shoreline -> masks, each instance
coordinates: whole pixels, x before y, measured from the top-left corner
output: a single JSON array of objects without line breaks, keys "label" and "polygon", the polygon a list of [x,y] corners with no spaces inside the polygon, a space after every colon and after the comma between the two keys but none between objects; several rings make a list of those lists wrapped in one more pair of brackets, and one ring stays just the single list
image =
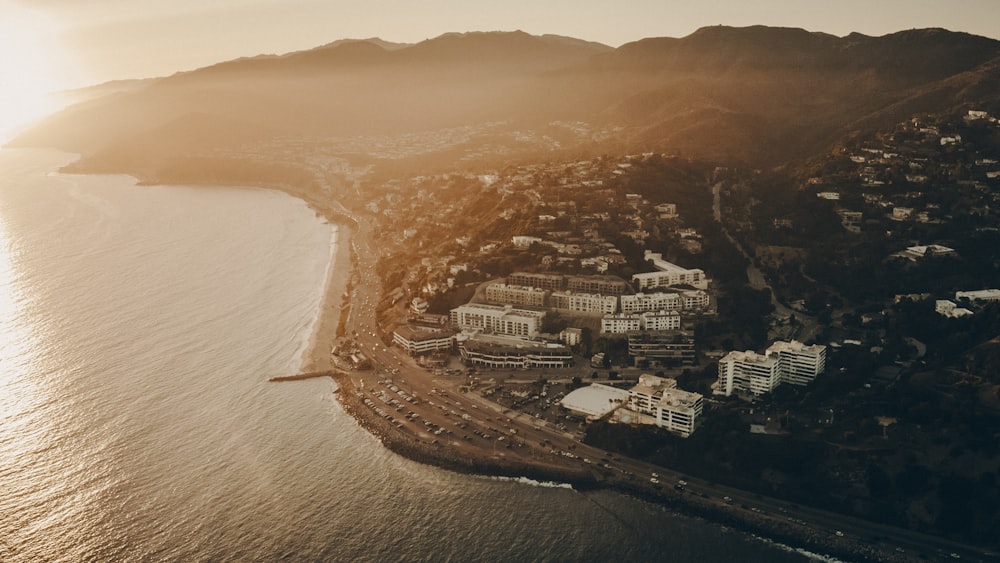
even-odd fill
[{"label": "shoreline", "polygon": [[334,231],[331,235],[331,250],[318,310],[315,317],[307,346],[300,359],[299,372],[313,372],[329,370],[332,366],[329,344],[336,339],[342,312],[348,301],[342,298],[336,299],[347,290],[352,273],[352,269],[347,246],[350,240],[349,227],[340,223],[329,222]]}]

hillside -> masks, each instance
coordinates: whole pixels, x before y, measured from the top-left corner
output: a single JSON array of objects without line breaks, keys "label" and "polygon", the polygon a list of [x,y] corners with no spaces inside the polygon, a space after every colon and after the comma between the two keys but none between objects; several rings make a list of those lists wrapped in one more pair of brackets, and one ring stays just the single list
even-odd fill
[{"label": "hillside", "polygon": [[[559,150],[615,150],[673,152],[699,158],[773,165],[823,152],[842,136],[858,129],[885,126],[920,111],[943,111],[967,103],[991,109],[1000,100],[1000,41],[937,29],[911,30],[875,38],[857,34],[841,38],[802,30],[756,26],[746,28],[706,27],[684,38],[650,38],[614,48],[570,38],[517,32],[452,33],[411,45],[372,40],[344,40],[306,51],[241,59],[163,78],[146,87],[67,109],[16,140],[14,144],[53,146],[84,154],[83,168],[141,173],[177,156],[209,156],[212,151],[238,152],[280,138],[355,138],[374,135],[400,135],[489,123],[503,123],[505,131],[540,131],[554,122],[580,122],[591,131],[558,141]],[[544,147],[523,146],[537,155]]]}]

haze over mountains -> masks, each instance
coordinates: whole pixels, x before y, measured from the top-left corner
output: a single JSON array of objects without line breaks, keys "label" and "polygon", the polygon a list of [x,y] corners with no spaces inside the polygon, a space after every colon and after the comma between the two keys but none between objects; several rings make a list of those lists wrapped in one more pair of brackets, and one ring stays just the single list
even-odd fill
[{"label": "haze over mountains", "polygon": [[798,29],[758,27],[706,27],[684,38],[649,38],[614,48],[566,37],[509,32],[452,33],[411,45],[389,43],[376,39],[339,41],[307,51],[240,59],[160,79],[139,88],[95,99],[64,111],[17,139],[15,144],[53,146],[85,155],[81,166],[98,171],[142,172],[170,157],[228,150],[279,137],[344,137],[426,131],[486,122],[503,122],[512,129],[543,128],[552,121],[581,122],[613,132],[612,137],[562,139],[562,149],[600,150],[608,143],[621,150],[671,152],[693,157],[770,166],[825,151],[850,132],[890,125],[920,112],[941,112],[968,106],[1000,109],[1000,41],[938,29],[910,30],[875,38],[854,33],[842,38]]}]

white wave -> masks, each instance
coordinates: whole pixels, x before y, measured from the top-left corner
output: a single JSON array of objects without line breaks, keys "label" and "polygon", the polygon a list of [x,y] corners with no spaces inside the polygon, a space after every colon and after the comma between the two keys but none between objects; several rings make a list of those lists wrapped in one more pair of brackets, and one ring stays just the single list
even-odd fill
[{"label": "white wave", "polygon": [[552,488],[573,489],[572,485],[568,483],[563,483],[548,481],[539,481],[525,477],[513,477],[491,476],[487,479],[499,481],[514,482],[525,485],[544,488]]}]

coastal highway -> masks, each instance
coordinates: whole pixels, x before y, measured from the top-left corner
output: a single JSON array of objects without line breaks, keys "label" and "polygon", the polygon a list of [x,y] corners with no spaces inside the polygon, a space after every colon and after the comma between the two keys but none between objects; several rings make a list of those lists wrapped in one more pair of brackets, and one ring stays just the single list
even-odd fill
[{"label": "coastal highway", "polygon": [[359,220],[350,242],[356,259],[345,329],[373,361],[373,370],[351,372],[350,377],[374,413],[383,412],[401,434],[462,455],[513,459],[542,466],[586,471],[599,481],[642,496],[683,501],[690,506],[736,515],[742,521],[771,522],[814,545],[841,546],[843,552],[856,553],[868,546],[872,554],[867,558],[906,561],[917,557],[954,560],[953,556],[972,561],[995,560],[998,555],[938,538],[807,507],[719,485],[585,445],[574,435],[561,431],[536,418],[504,408],[474,393],[460,392],[461,377],[435,376],[416,364],[406,353],[383,342],[375,322],[381,286],[374,264],[379,255],[369,222]]}]

